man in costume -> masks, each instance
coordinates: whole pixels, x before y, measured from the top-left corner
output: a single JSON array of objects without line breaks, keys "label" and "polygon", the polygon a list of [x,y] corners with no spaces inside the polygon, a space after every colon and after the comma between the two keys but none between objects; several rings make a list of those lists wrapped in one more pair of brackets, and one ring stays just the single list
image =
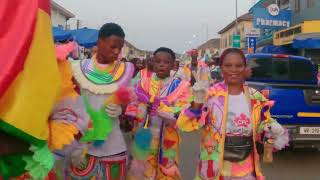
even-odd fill
[{"label": "man in costume", "polygon": [[181,108],[186,107],[190,101],[189,82],[170,76],[170,72],[173,68],[175,59],[175,54],[171,49],[165,48],[160,48],[154,52],[154,72],[149,76],[142,76],[141,80],[135,84],[135,92],[137,96],[137,101],[130,104],[127,108],[126,115],[133,117],[136,122],[139,123],[139,127],[135,134],[135,136],[131,151],[132,151],[133,159],[130,166],[127,179],[132,180],[137,180],[170,179],[175,180],[180,178],[180,174],[178,168],[180,138],[175,128],[176,117],[180,112]]},{"label": "man in costume", "polygon": [[134,69],[132,64],[123,62],[117,60],[125,41],[125,35],[122,29],[119,25],[112,23],[107,23],[100,28],[97,44],[97,53],[90,59],[74,62],[71,64],[67,61],[64,62],[60,69],[65,81],[61,96],[52,113],[50,118],[51,122],[51,131],[50,148],[59,150],[55,151],[55,155],[65,160],[66,178],[70,179],[104,179],[108,180],[123,179],[125,172],[126,160],[127,162],[126,145],[123,136],[119,127],[119,116],[122,112],[122,105],[130,101],[129,92],[122,89],[129,84],[133,74]]}]

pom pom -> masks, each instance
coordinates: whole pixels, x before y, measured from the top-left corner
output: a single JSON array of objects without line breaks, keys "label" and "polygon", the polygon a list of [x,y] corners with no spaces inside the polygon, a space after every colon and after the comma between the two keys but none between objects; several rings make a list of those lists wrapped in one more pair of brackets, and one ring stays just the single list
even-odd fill
[{"label": "pom pom", "polygon": [[274,148],[277,150],[281,150],[286,147],[289,146],[289,134],[286,128],[285,131],[282,135],[280,135],[274,139]]},{"label": "pom pom", "polygon": [[139,160],[143,160],[149,155],[152,138],[151,130],[142,128],[140,129],[139,129],[135,135],[135,136],[132,148],[132,152],[134,157]]},{"label": "pom pom", "polygon": [[138,148],[143,149],[141,150],[146,150],[150,149],[150,148],[152,137],[151,131],[148,129],[140,128],[142,129],[139,129],[135,135],[135,139],[134,140]]},{"label": "pom pom", "polygon": [[122,86],[114,93],[112,102],[119,105],[126,105],[128,104],[135,99],[135,96],[133,92],[132,88],[124,87],[126,86]]}]

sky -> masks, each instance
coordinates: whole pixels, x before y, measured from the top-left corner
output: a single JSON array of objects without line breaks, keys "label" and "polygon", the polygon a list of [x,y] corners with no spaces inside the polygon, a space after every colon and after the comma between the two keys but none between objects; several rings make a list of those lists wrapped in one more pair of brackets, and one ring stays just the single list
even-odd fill
[{"label": "sky", "polygon": [[[138,48],[145,50],[154,50],[159,47],[164,46],[171,48],[176,52],[180,53],[184,51],[198,46],[206,41],[206,29],[208,29],[208,39],[220,37],[217,32],[234,20],[236,16],[236,0],[54,0],[58,3],[76,15],[76,18],[70,21],[71,28],[75,28],[75,21],[79,18],[82,27],[96,28],[97,29],[103,24],[107,22],[115,22],[121,25],[125,31],[127,40],[133,44]],[[250,7],[254,4],[255,0],[238,0],[238,16],[246,13]]]}]

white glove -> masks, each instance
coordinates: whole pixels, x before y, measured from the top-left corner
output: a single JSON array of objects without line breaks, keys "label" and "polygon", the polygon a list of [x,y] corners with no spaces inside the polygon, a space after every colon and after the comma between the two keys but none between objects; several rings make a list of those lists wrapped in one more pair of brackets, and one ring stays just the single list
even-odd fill
[{"label": "white glove", "polygon": [[79,169],[85,169],[87,164],[87,160],[85,155],[83,154],[84,150],[84,149],[77,149],[73,151],[72,150],[71,157],[71,161],[74,167],[75,167]]},{"label": "white glove", "polygon": [[106,114],[107,113],[109,117],[114,118],[118,118],[122,113],[122,107],[120,105],[114,104],[108,104],[105,110]]},{"label": "white glove", "polygon": [[193,95],[194,97],[194,102],[200,104],[204,103],[206,102],[206,98],[208,91],[209,85],[207,81],[198,81],[200,82],[196,82],[192,88]]}]

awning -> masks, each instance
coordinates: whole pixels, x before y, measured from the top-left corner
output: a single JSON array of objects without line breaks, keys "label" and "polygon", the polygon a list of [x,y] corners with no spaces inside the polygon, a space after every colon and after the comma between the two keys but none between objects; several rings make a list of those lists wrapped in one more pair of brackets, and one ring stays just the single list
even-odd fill
[{"label": "awning", "polygon": [[56,27],[52,27],[53,37],[54,35],[54,39],[55,43],[57,41],[64,41],[70,39],[71,39],[72,36],[71,33],[60,28]]},{"label": "awning", "polygon": [[262,53],[277,54],[283,54],[294,55],[296,54],[296,50],[290,47],[286,46],[280,46],[269,45],[265,46],[258,48],[256,52],[258,53]]},{"label": "awning", "polygon": [[98,30],[94,29],[85,28],[81,28],[81,29],[72,30],[70,31],[72,35],[77,42],[77,43],[86,48],[90,48],[96,45],[96,43],[98,39]]},{"label": "awning", "polygon": [[320,49],[320,33],[306,33],[302,34],[296,35],[293,41],[293,45],[292,43],[293,48],[300,49]]}]

